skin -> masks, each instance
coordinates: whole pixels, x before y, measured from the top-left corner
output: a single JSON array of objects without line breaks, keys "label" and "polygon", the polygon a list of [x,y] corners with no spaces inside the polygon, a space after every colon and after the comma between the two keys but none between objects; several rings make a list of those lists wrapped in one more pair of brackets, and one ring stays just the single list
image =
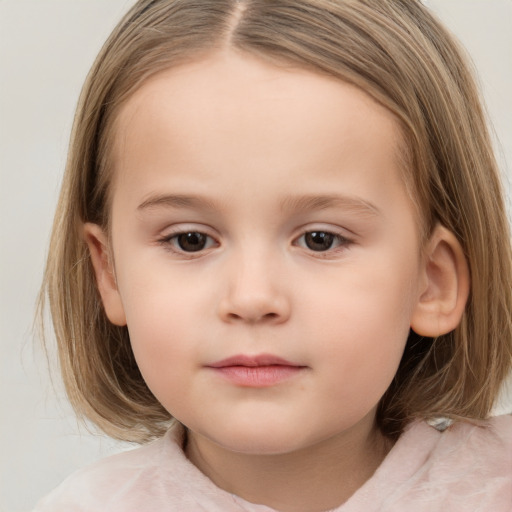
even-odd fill
[{"label": "skin", "polygon": [[[165,408],[188,428],[187,456],[219,486],[252,502],[265,504],[282,511],[325,510],[342,504],[372,475],[391,447],[375,425],[376,406],[395,375],[411,326],[425,336],[453,329],[461,315],[468,286],[463,257],[452,234],[438,227],[425,249],[420,242],[415,211],[400,174],[398,151],[401,135],[393,115],[359,89],[340,81],[303,70],[275,65],[230,50],[162,73],[148,80],[126,103],[117,119],[112,198],[111,239],[97,225],[84,226],[107,315],[113,323],[128,326],[134,353],[147,384]],[[293,376],[268,387],[241,386],[228,380],[207,366],[236,354],[273,354],[301,366]],[[184,250],[179,233],[198,232],[207,235],[205,248],[191,253]],[[335,234],[331,247],[313,251],[304,234],[314,231]]]}]

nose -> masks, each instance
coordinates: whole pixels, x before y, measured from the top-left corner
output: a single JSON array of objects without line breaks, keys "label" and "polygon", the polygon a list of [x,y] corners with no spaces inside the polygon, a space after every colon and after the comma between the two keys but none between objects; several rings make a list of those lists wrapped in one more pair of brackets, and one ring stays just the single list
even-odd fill
[{"label": "nose", "polygon": [[280,271],[276,263],[275,258],[251,255],[243,258],[231,258],[226,264],[226,271],[227,277],[219,303],[219,316],[223,321],[231,323],[263,324],[278,324],[286,322],[290,316],[291,309],[290,298],[287,292],[287,277],[284,272]]}]

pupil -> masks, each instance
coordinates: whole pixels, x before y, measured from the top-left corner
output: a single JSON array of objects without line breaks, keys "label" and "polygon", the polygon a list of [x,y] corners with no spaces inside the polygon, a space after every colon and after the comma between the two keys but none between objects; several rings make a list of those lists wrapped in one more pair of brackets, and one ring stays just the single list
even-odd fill
[{"label": "pupil", "polygon": [[206,237],[204,234],[196,232],[191,232],[187,233],[183,233],[178,236],[178,243],[181,249],[188,252],[194,252],[202,250],[206,244]]},{"label": "pupil", "polygon": [[334,236],[332,233],[322,232],[310,232],[305,234],[305,241],[308,248],[314,251],[324,251],[330,249],[332,245],[334,240]]}]

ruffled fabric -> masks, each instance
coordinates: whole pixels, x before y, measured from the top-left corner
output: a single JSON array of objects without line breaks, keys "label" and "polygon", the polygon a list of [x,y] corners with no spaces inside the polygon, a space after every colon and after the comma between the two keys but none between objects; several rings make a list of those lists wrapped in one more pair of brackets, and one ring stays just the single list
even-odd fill
[{"label": "ruffled fabric", "polygon": [[[493,417],[484,427],[463,423],[455,423],[442,432],[420,421],[409,426],[372,477],[344,504],[333,512],[438,512],[442,510],[453,512],[512,512],[512,416]],[[188,460],[182,450],[184,431],[180,425],[175,425],[163,438],[139,448],[106,458],[75,473],[38,504],[34,512],[202,512],[276,512],[269,507],[250,503],[217,487]]]}]

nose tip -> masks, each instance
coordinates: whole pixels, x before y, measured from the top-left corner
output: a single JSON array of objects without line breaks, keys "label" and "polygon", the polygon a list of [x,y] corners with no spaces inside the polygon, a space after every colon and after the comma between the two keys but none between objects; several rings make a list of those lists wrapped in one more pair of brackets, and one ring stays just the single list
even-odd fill
[{"label": "nose tip", "polygon": [[252,279],[247,281],[238,281],[237,285],[227,292],[225,296],[219,301],[219,315],[223,321],[253,324],[263,323],[268,324],[277,324],[286,321],[290,315],[290,304],[284,292],[271,285],[260,283],[256,285]]},{"label": "nose tip", "polygon": [[218,313],[223,322],[234,323],[257,324],[279,324],[285,322],[291,315],[291,296],[289,286],[290,280],[283,262],[268,243],[261,244],[257,237],[235,248],[224,261],[223,267],[218,269],[222,285],[219,289],[218,302]]}]

